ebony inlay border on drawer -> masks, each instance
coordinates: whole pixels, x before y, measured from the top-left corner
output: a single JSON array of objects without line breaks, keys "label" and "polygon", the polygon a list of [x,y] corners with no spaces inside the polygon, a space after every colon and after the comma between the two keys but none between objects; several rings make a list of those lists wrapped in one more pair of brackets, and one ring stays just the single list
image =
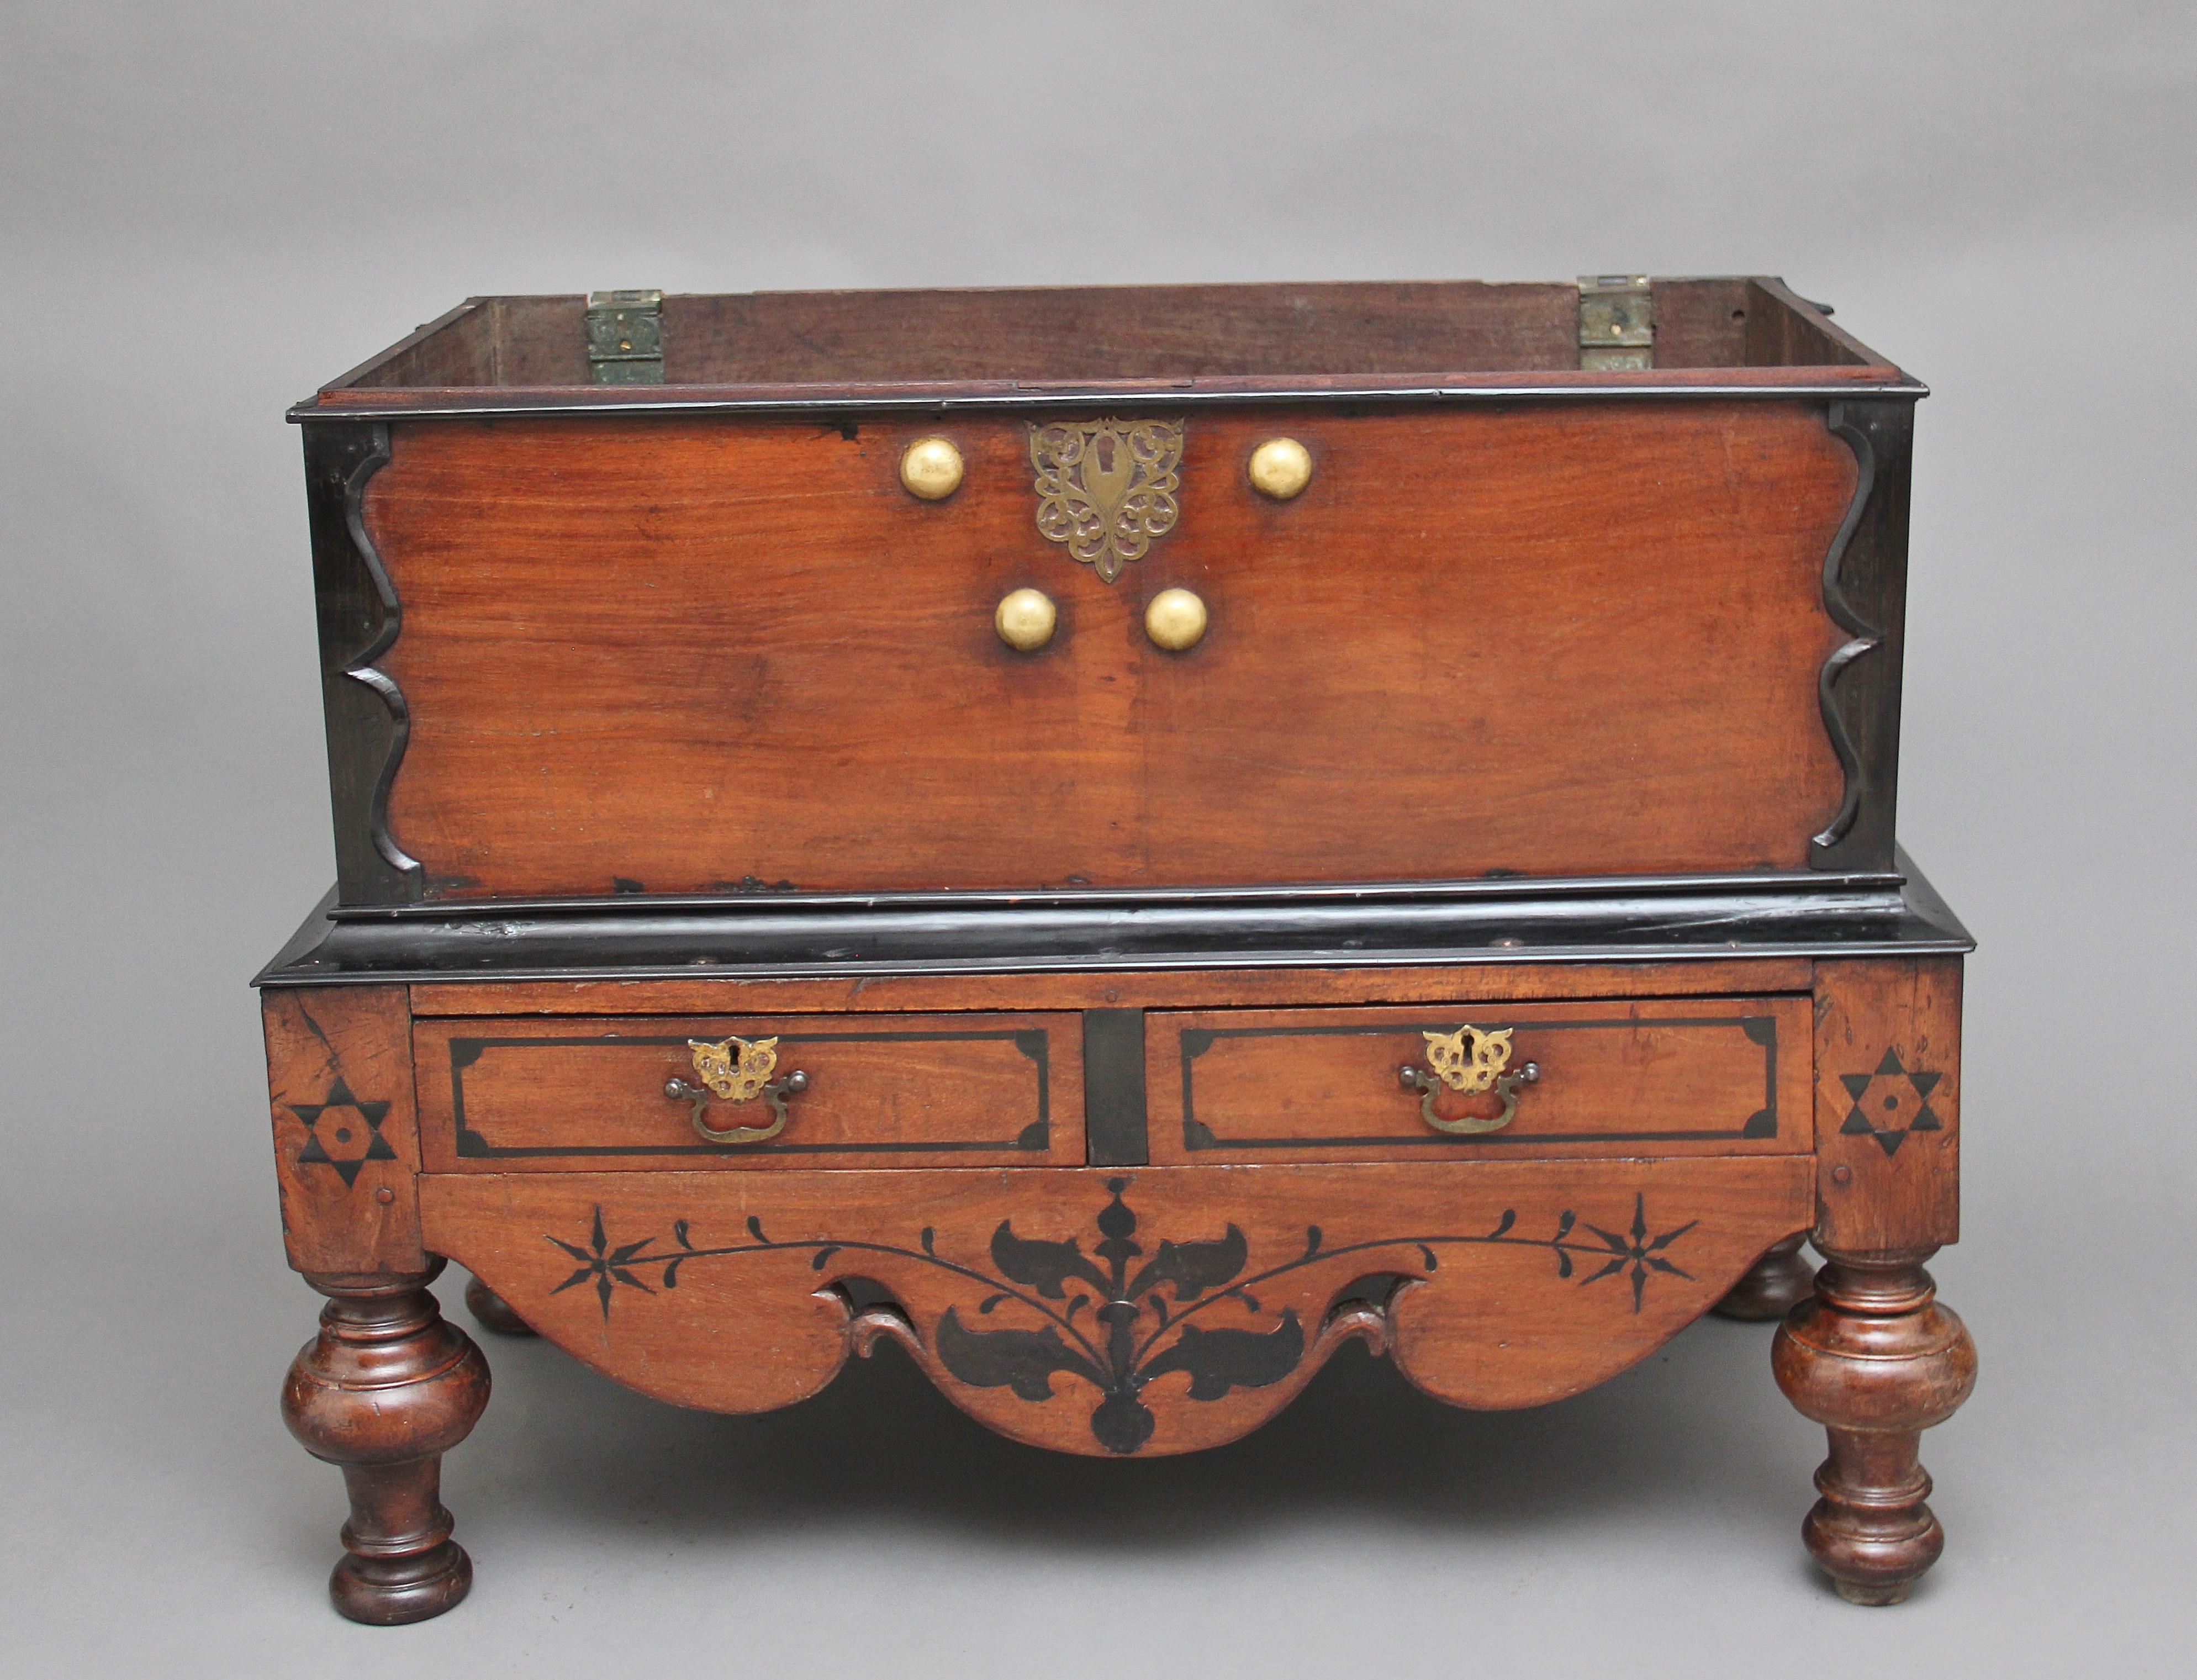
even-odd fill
[{"label": "ebony inlay border on drawer", "polygon": [[1696,1017],[1620,1017],[1580,1021],[1504,1020],[1500,1024],[1518,1032],[1565,1032],[1657,1028],[1733,1028],[1764,1051],[1764,1104],[1739,1127],[1514,1133],[1442,1134],[1426,1131],[1388,1136],[1220,1137],[1195,1116],[1194,1071],[1196,1059],[1221,1039],[1391,1036],[1404,1032],[1449,1030],[1454,1022],[1436,1019],[1232,1028],[1185,1028],[1180,1029],[1184,1147],[1186,1151],[1243,1149],[1369,1148],[1447,1145],[1469,1149],[1511,1144],[1545,1147],[1556,1144],[1632,1144],[1771,1139],[1778,1136],[1777,1022],[1771,1015]]},{"label": "ebony inlay border on drawer", "polygon": [[1036,1079],[1037,1118],[1010,1139],[963,1139],[811,1144],[771,1142],[739,1144],[496,1145],[469,1127],[466,1115],[463,1071],[488,1050],[510,1048],[687,1047],[687,1036],[587,1035],[550,1037],[455,1037],[449,1041],[455,1154],[461,1159],[571,1158],[601,1156],[716,1156],[755,1155],[883,1155],[1018,1151],[1043,1153],[1051,1144],[1050,1037],[1044,1028],[999,1028],[959,1032],[932,1031],[813,1032],[778,1035],[782,1050],[805,1044],[1010,1041],[1032,1061]]}]

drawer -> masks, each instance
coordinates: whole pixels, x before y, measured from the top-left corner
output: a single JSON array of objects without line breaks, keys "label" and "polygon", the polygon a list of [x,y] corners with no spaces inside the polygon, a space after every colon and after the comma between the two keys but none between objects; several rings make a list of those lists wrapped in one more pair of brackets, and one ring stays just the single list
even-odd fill
[{"label": "drawer", "polygon": [[[415,1023],[414,1046],[423,1161],[429,1170],[484,1172],[918,1166],[1077,1165],[1085,1160],[1081,1019],[1074,1012],[912,1016],[442,1019]],[[773,1135],[719,1142],[703,1138],[699,1128]],[[704,1084],[713,1075],[730,1098]]]},{"label": "drawer", "polygon": [[[1146,1022],[1151,1160],[1155,1162],[1435,1159],[1478,1153],[1509,1156],[1792,1153],[1812,1148],[1810,1002],[1804,996],[1565,1004],[1469,1004],[1446,1012],[1423,1007],[1152,1013]],[[1464,1090],[1434,1077],[1435,1037],[1457,1051],[1452,1074]],[[1491,1130],[1446,1132],[1435,1126],[1494,1125],[1516,1096],[1509,1118]],[[1402,1069],[1436,1087],[1430,1094],[1399,1077]]]}]

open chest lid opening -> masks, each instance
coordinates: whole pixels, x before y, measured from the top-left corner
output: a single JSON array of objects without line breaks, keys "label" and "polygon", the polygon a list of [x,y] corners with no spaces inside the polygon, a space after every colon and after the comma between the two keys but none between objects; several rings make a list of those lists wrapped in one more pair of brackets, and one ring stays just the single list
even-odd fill
[{"label": "open chest lid opening", "polygon": [[650,292],[474,298],[322,389],[293,415],[611,405],[1029,403],[1163,391],[1179,398],[1428,397],[1539,391],[1598,392],[1753,389],[1777,396],[1827,387],[1921,387],[1776,279],[1611,276],[1571,283],[1378,282],[670,294]]}]

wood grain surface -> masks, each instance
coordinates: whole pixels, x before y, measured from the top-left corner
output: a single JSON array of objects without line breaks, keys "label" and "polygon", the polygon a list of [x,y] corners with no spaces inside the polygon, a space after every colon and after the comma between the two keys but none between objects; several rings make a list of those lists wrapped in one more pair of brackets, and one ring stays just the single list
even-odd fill
[{"label": "wood grain surface", "polygon": [[[823,386],[1278,377],[1301,379],[1468,372],[1576,373],[1579,292],[1574,283],[1453,281],[671,293],[662,299],[665,392],[684,386]],[[571,294],[475,298],[325,389],[336,397],[414,390],[588,386],[582,296]],[[1654,280],[1655,371],[1806,366],[1819,374],[1856,364],[1890,365],[1834,327],[1779,283],[1736,276]]]},{"label": "wood grain surface", "polygon": [[1357,1335],[1388,1350],[1414,1383],[1453,1405],[1506,1408],[1557,1399],[1626,1368],[1709,1308],[1770,1243],[1807,1223],[1812,1166],[1804,1156],[1689,1161],[778,1174],[429,1175],[421,1184],[428,1241],[479,1274],[542,1335],[606,1374],[664,1400],[733,1412],[784,1406],[820,1389],[854,1352],[883,1337],[903,1346],[954,1402],[993,1429],[1035,1445],[1093,1455],[1183,1452],[1240,1437],[1286,1404],[1342,1339]]},{"label": "wood grain surface", "polygon": [[1819,1248],[1859,1255],[1928,1249],[1958,1241],[1962,959],[1956,957],[1823,963],[1817,966],[1816,1080],[1817,1153],[1822,1168],[1814,1240]]},{"label": "wood grain surface", "polygon": [[[384,662],[407,696],[412,737],[390,804],[396,841],[426,866],[429,895],[1170,885],[1800,868],[1843,786],[1817,712],[1817,670],[1837,636],[1819,601],[1820,566],[1853,486],[1853,461],[1806,403],[1705,403],[1460,411],[1236,410],[1193,417],[1183,459],[1180,526],[1110,587],[1037,532],[1025,426],[975,415],[940,426],[652,420],[397,425],[392,461],[369,484],[365,518],[403,602],[403,632]],[[896,478],[905,443],[942,428],[967,457],[967,481],[945,502],[918,503]],[[1250,490],[1243,465],[1257,441],[1283,432],[1303,439],[1317,463],[1311,489],[1284,504]],[[1163,655],[1144,635],[1145,601],[1174,585],[1205,599],[1212,629],[1195,649]],[[1060,628],[1035,656],[1008,651],[991,629],[995,602],[1026,585],[1056,599]]]},{"label": "wood grain surface", "polygon": [[421,1274],[432,1264],[420,1242],[415,1178],[420,1164],[406,990],[400,987],[346,987],[266,991],[262,996],[274,1150],[285,1244],[292,1266],[303,1272],[337,1275]]},{"label": "wood grain surface", "polygon": [[495,1014],[578,1015],[822,1011],[888,1012],[907,1010],[1250,1007],[1391,1003],[1446,1004],[1571,998],[1649,998],[1809,991],[1813,965],[1804,958],[1620,964],[1548,963],[1441,967],[1255,969],[952,976],[866,976],[840,979],[592,980],[509,982],[453,981],[411,987],[412,1008],[418,1017]]}]

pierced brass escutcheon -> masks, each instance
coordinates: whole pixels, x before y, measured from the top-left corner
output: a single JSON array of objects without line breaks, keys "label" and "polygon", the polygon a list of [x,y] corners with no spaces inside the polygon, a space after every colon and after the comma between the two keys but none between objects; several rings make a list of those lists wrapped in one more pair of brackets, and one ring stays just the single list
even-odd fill
[{"label": "pierced brass escutcheon", "polygon": [[[1539,1064],[1529,1061],[1515,1070],[1506,1071],[1512,1051],[1512,1028],[1487,1031],[1467,1024],[1449,1034],[1426,1032],[1428,1070],[1407,1063],[1398,1070],[1401,1086],[1421,1092],[1421,1115],[1429,1127],[1446,1133],[1467,1135],[1493,1133],[1507,1126],[1515,1115],[1522,1086],[1539,1080]],[[1493,1091],[1504,1101],[1501,1113],[1491,1117],[1466,1115],[1453,1121],[1442,1119],[1435,1110],[1435,1098],[1444,1087],[1470,1096]]]},{"label": "pierced brass escutcheon", "polygon": [[[797,1069],[776,1080],[770,1079],[777,1063],[777,1037],[751,1040],[731,1037],[718,1043],[688,1040],[694,1069],[702,1082],[699,1086],[675,1075],[664,1087],[666,1098],[691,1103],[693,1128],[707,1142],[720,1144],[761,1142],[776,1136],[789,1121],[788,1098],[808,1089],[809,1077]],[[712,1098],[739,1104],[759,1098],[768,1103],[776,1117],[767,1127],[738,1127],[718,1131],[706,1125],[703,1115]]]},{"label": "pierced brass escutcheon", "polygon": [[1153,542],[1173,530],[1180,517],[1178,491],[1185,421],[1105,420],[1089,422],[1034,425],[1030,427],[1030,458],[1036,472],[1037,526],[1046,540],[1065,546],[1073,559],[1093,565],[1102,582],[1113,582],[1125,562],[1141,559]]}]

